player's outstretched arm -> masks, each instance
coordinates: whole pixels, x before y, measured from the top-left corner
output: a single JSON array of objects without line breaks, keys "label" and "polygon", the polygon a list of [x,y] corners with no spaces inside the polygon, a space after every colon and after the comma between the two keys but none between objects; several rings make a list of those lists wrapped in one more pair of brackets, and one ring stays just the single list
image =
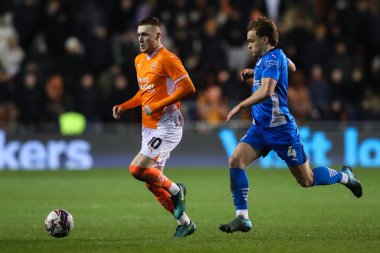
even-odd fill
[{"label": "player's outstretched arm", "polygon": [[177,102],[191,94],[195,93],[197,91],[196,90],[190,78],[186,77],[177,83],[178,87],[178,89],[172,94],[168,97],[158,102],[144,106],[143,111],[148,115],[150,115],[160,110],[169,105],[177,103]]},{"label": "player's outstretched arm", "polygon": [[139,90],[134,97],[127,101],[122,104],[116,105],[113,108],[113,116],[115,119],[119,119],[121,115],[125,110],[136,107],[142,104],[141,97],[141,90]]},{"label": "player's outstretched arm", "polygon": [[288,58],[287,57],[288,63],[288,68],[291,72],[295,72],[296,70],[296,65]]},{"label": "player's outstretched arm", "polygon": [[230,122],[228,121],[243,108],[256,104],[257,104],[267,99],[273,95],[277,82],[275,79],[271,78],[262,78],[261,83],[261,85],[259,89],[249,97],[240,103],[231,110],[228,114],[226,118],[226,122]]}]

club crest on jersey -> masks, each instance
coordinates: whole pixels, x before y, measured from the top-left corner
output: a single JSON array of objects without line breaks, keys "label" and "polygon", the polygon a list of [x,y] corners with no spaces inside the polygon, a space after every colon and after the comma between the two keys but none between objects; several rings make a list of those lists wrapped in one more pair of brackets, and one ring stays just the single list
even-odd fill
[{"label": "club crest on jersey", "polygon": [[151,66],[151,69],[154,70],[157,68],[157,62],[153,62]]}]

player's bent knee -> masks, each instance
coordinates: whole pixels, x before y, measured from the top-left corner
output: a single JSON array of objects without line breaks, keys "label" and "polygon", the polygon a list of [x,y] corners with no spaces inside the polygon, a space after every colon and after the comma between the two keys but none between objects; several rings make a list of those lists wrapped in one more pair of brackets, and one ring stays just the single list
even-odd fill
[{"label": "player's bent knee", "polygon": [[143,181],[142,178],[142,173],[144,172],[144,168],[134,165],[131,164],[129,168],[131,175],[137,179]]},{"label": "player's bent knee", "polygon": [[246,167],[244,159],[240,158],[241,157],[235,156],[234,155],[229,158],[229,167],[232,168],[242,168],[242,169]]},{"label": "player's bent knee", "polygon": [[306,187],[312,187],[313,185],[313,180],[308,178],[304,178],[300,179],[297,179],[297,182],[301,185],[299,186]]}]

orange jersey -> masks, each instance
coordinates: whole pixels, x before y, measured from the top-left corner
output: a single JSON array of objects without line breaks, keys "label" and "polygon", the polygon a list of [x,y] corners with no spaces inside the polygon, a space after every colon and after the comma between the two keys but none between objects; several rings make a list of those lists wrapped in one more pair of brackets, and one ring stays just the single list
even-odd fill
[{"label": "orange jersey", "polygon": [[[152,104],[160,101],[168,97],[175,92],[178,87],[177,83],[182,80],[189,77],[189,76],[180,59],[175,55],[163,47],[159,47],[155,52],[150,55],[143,53],[139,54],[135,59],[135,66],[137,74],[141,104],[142,106]],[[149,116],[142,112],[142,123],[144,127],[153,128],[157,128],[158,123],[170,114],[170,110],[168,108],[164,108]],[[175,105],[169,106],[173,109],[179,109],[179,102]]]}]

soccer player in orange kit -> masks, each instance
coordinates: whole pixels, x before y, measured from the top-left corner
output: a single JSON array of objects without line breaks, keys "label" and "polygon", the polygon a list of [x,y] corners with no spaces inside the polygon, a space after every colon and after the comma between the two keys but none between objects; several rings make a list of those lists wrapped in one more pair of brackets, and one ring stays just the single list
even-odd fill
[{"label": "soccer player in orange kit", "polygon": [[142,144],[140,152],[134,158],[130,166],[130,172],[136,179],[146,182],[147,187],[165,209],[172,213],[178,224],[174,237],[184,237],[192,234],[196,230],[196,226],[185,213],[185,199],[186,189],[183,184],[177,184],[173,182],[163,174],[164,166],[172,151],[178,144],[182,137],[182,128],[184,121],[179,109],[181,99],[195,92],[195,88],[180,59],[161,45],[161,32],[159,18],[149,17],[140,21],[137,31],[138,39],[141,53],[135,59],[135,65],[139,87],[140,89],[132,99],[113,107],[113,117],[118,120],[121,114],[128,109],[142,105]]}]

